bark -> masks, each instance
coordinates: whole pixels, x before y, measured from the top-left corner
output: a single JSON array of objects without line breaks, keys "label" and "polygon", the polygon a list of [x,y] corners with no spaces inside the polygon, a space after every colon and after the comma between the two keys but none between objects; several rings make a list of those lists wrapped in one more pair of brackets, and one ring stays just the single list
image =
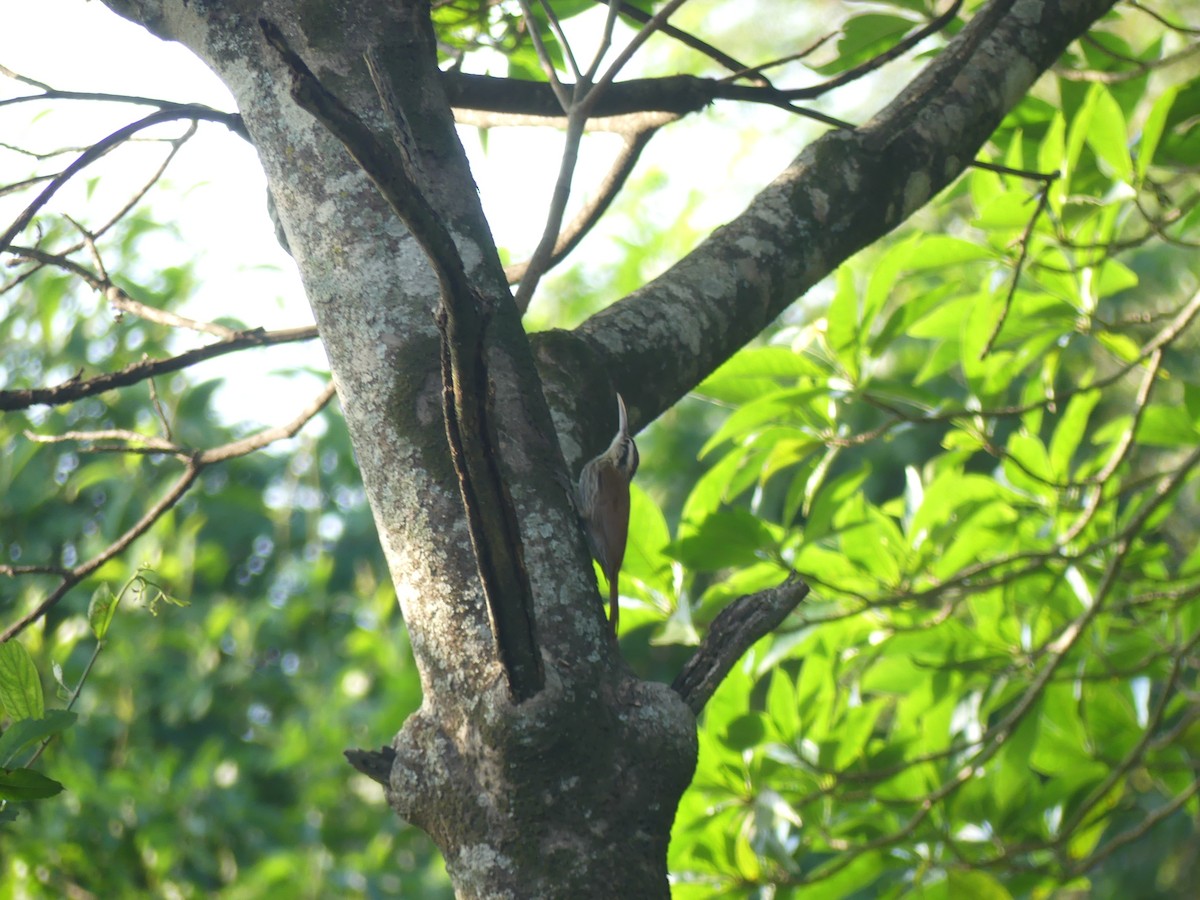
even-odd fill
[{"label": "bark", "polygon": [[[422,679],[425,701],[385,752],[365,762],[382,779],[395,812],[434,836],[460,897],[667,897],[666,848],[675,808],[695,765],[694,715],[676,691],[632,677],[608,637],[589,559],[568,494],[569,475],[609,437],[612,386],[626,395],[635,427],[662,412],[845,257],[897,225],[961,172],[999,120],[1074,37],[1112,5],[1113,0],[1006,0],[986,6],[937,60],[871,123],[853,132],[832,133],[805,150],[744,212],[668,273],[572,332],[550,333],[530,343],[523,333],[454,128],[444,80],[436,68],[427,4],[410,0],[336,4],[322,0],[105,0],[113,10],[198,53],[231,88],[265,168],[278,214],[317,319]],[[433,314],[447,299],[425,251],[341,143],[289,93],[293,73],[265,38],[260,18],[276,25],[285,43],[382,145],[398,137],[404,165],[451,237],[472,297],[487,318],[480,360],[488,377],[481,402],[500,449],[497,471],[518,530],[508,558],[479,562],[443,417],[442,335]],[[504,612],[526,616],[542,666],[540,690],[515,703],[485,569],[511,566],[527,597],[501,596]],[[380,60],[384,105],[363,60]]]}]

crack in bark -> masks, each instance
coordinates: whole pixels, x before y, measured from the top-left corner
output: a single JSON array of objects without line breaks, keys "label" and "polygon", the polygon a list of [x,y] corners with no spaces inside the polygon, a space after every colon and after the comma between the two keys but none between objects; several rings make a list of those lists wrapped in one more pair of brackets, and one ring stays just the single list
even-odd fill
[{"label": "crack in bark", "polygon": [[[420,190],[411,173],[408,155],[381,141],[351,110],[327,90],[288,44],[279,28],[265,19],[258,20],[264,35],[292,74],[291,97],[334,135],[345,147],[420,244],[439,282],[440,306],[437,317],[442,339],[443,408],[450,451],[462,498],[477,567],[498,656],[514,701],[519,703],[537,694],[545,684],[534,622],[532,589],[525,566],[518,520],[500,468],[500,450],[490,400],[492,394],[486,358],[490,305],[469,280],[456,244],[445,223]],[[402,111],[391,110],[393,124],[403,120]]]}]

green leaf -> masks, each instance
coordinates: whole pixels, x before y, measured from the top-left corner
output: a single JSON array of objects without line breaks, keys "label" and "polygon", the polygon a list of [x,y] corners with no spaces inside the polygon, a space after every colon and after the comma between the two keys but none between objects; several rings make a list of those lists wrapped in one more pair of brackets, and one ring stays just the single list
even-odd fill
[{"label": "green leaf", "polygon": [[1135,439],[1142,444],[1163,447],[1193,447],[1200,436],[1200,431],[1188,413],[1186,407],[1153,405],[1145,410],[1139,423]]},{"label": "green leaf", "polygon": [[1141,136],[1137,149],[1136,172],[1139,181],[1143,180],[1155,156],[1166,125],[1168,115],[1179,92],[1179,85],[1172,85],[1162,92],[1155,101],[1143,125]]},{"label": "green leaf", "polygon": [[822,387],[773,391],[760,398],[748,402],[732,413],[703,446],[699,455],[701,460],[724,443],[733,441],[761,430],[765,426],[779,422],[789,422],[804,418],[804,414],[812,405],[814,400],[828,396],[828,390]]},{"label": "green leaf", "polygon": [[[881,851],[869,851],[852,857],[852,861],[846,865],[839,856],[818,867],[813,874],[814,882],[803,889],[804,900],[841,900],[853,896],[876,896],[875,892],[867,890],[887,868],[887,859]],[[822,870],[827,868],[834,871],[827,876]]]},{"label": "green leaf", "polygon": [[700,635],[693,622],[690,603],[680,602],[675,607],[651,640],[652,645],[657,646],[675,645],[694,646],[700,643]]},{"label": "green leaf", "polygon": [[1193,427],[1200,427],[1200,385],[1190,384],[1184,384],[1184,398],[1185,408],[1191,420]]},{"label": "green leaf", "polygon": [[1076,183],[1079,178],[1079,162],[1086,142],[1098,95],[1095,91],[1089,91],[1083,103],[1072,118],[1068,130],[1064,163],[1063,191],[1068,192],[1078,190]]},{"label": "green leaf", "polygon": [[739,449],[726,455],[701,476],[685,502],[681,516],[682,524],[697,524],[707,516],[715,512],[736,496],[729,488],[745,464],[745,452]]},{"label": "green leaf", "polygon": [[954,898],[964,898],[969,897],[973,900],[1012,900],[1012,895],[1001,882],[987,872],[976,870],[964,870],[956,868],[950,870],[947,876],[947,884],[948,896]]},{"label": "green leaf", "polygon": [[1049,449],[1049,460],[1051,469],[1060,480],[1068,480],[1072,459],[1084,435],[1090,415],[1101,398],[1100,392],[1093,391],[1075,395],[1068,403],[1066,411],[1057,424]]},{"label": "green leaf", "polygon": [[793,680],[783,668],[777,668],[771,673],[766,705],[767,713],[778,738],[784,741],[790,741],[797,735],[801,722],[799,711],[797,705],[795,686]]},{"label": "green leaf", "polygon": [[63,791],[64,785],[34,770],[23,769],[0,769],[0,799],[11,801],[25,801],[49,798]]},{"label": "green leaf", "polygon": [[852,269],[848,266],[841,266],[836,273],[837,289],[825,317],[825,336],[828,347],[843,369],[852,380],[856,380],[858,375],[858,342],[862,333],[860,326],[859,296]]},{"label": "green leaf", "polygon": [[107,582],[102,584],[94,591],[88,607],[88,619],[90,627],[98,640],[103,640],[115,614],[120,598],[114,595]]},{"label": "green leaf", "polygon": [[670,542],[670,533],[663,513],[646,492],[635,481],[631,486],[631,507],[628,545],[622,572],[640,580],[661,593],[665,593],[671,590],[671,561],[665,552]]},{"label": "green leaf", "polygon": [[834,759],[835,768],[844,769],[860,758],[880,716],[886,707],[885,701],[876,699],[862,705],[848,709],[837,729],[838,741]]},{"label": "green leaf", "polygon": [[26,649],[19,641],[11,640],[0,644],[0,703],[11,719],[41,719],[44,714],[44,699],[42,687],[34,662]]},{"label": "green leaf", "polygon": [[976,302],[974,296],[960,296],[935,307],[914,322],[908,330],[910,336],[924,338],[944,338],[957,339],[961,334],[965,317]]},{"label": "green leaf", "polygon": [[1097,297],[1107,297],[1130,289],[1139,285],[1139,277],[1134,270],[1115,259],[1106,259],[1100,269],[1098,275],[1094,280],[1092,289]]},{"label": "green leaf", "polygon": [[827,370],[812,359],[785,347],[769,346],[747,349],[737,353],[696,388],[696,393],[726,403],[739,405],[785,386],[795,386],[797,379],[807,376],[823,378]]},{"label": "green leaf", "polygon": [[1097,156],[1107,164],[1117,178],[1128,183],[1133,180],[1133,167],[1128,145],[1127,128],[1124,115],[1109,90],[1103,84],[1094,84],[1091,89],[1094,95],[1091,122],[1087,134],[1087,141]]},{"label": "green leaf", "polygon": [[1051,776],[1086,775],[1092,761],[1088,748],[1090,742],[1069,684],[1050,684],[1039,702],[1039,728],[1029,763],[1042,774]]},{"label": "green leaf", "polygon": [[43,718],[26,718],[15,721],[0,737],[0,767],[7,766],[19,752],[28,746],[64,731],[76,721],[78,714],[65,710],[49,710]]},{"label": "green leaf", "polygon": [[851,18],[844,24],[838,44],[838,59],[815,69],[823,74],[831,74],[848,69],[886,50],[897,42],[916,25],[911,19],[885,14],[869,13]]},{"label": "green leaf", "polygon": [[748,713],[737,718],[730,723],[726,729],[722,739],[727,746],[738,751],[742,751],[754,748],[762,741],[766,733],[766,727],[760,714],[754,713]]},{"label": "green leaf", "polygon": [[995,255],[991,249],[979,243],[944,235],[934,235],[923,238],[909,258],[909,268],[915,271],[929,270],[950,266],[956,267],[969,262],[994,259]]},{"label": "green leaf", "polygon": [[1043,443],[1036,437],[1021,433],[1013,433],[1006,444],[1009,457],[1005,462],[1004,470],[1009,481],[1015,486],[1029,490],[1035,494],[1046,494],[1048,485],[1056,481],[1049,455]]},{"label": "green leaf", "polygon": [[1008,192],[999,195],[987,202],[979,211],[973,222],[977,227],[990,231],[1013,232],[1025,228],[1037,209],[1037,198],[1027,193]]},{"label": "green leaf", "polygon": [[1007,500],[1007,494],[994,478],[952,470],[941,474],[925,487],[922,501],[909,526],[913,542],[917,542],[920,536],[961,517],[963,509],[972,509],[989,502]]},{"label": "green leaf", "polygon": [[1122,362],[1128,363],[1137,359],[1141,354],[1141,344],[1128,335],[1109,332],[1102,332],[1096,336],[1099,342]]},{"label": "green leaf", "polygon": [[693,571],[715,571],[732,566],[749,564],[758,560],[760,551],[777,546],[778,539],[772,528],[765,522],[746,510],[738,508],[726,508],[709,515],[697,525],[690,525],[681,530],[681,536],[672,549],[678,559]]},{"label": "green leaf", "polygon": [[[1039,146],[1037,161],[1038,169],[1043,172],[1061,174],[1064,162],[1066,123],[1061,111],[1056,109],[1050,125]],[[1063,179],[1059,178],[1051,186],[1051,199],[1061,203],[1062,197],[1061,192]]]},{"label": "green leaf", "polygon": [[914,250],[920,243],[920,235],[912,235],[884,252],[879,260],[872,266],[863,299],[861,317],[863,330],[870,330],[877,315],[894,292],[899,274],[908,266]]}]

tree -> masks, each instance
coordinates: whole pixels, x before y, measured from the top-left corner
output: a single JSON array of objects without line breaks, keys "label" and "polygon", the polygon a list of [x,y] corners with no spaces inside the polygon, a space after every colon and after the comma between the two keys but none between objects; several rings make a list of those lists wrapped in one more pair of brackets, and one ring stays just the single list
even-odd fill
[{"label": "tree", "polygon": [[[46,191],[137,131],[164,120],[215,120],[250,136],[266,169],[280,225],[304,280],[421,676],[423,699],[388,749],[351,754],[354,765],[385,785],[392,808],[434,838],[460,896],[665,896],[670,827],[697,760],[694,715],[706,709],[697,784],[679,810],[680,825],[702,836],[672,845],[680,895],[726,887],[820,885],[833,896],[926,878],[947,894],[997,889],[996,868],[1020,891],[1072,883],[1179,810],[1194,813],[1195,562],[1185,539],[1172,544],[1198,458],[1191,367],[1174,359],[1200,300],[1141,298],[1119,251],[1190,240],[1195,188],[1173,176],[1196,162],[1186,139],[1197,96],[1194,81],[1152,92],[1159,68],[1195,52],[1194,32],[1147,12],[1152,37],[1124,43],[1109,0],[995,1],[933,15],[921,2],[849,19],[825,84],[791,90],[665,22],[682,3],[609,9],[644,25],[608,67],[580,62],[559,27],[582,3],[524,8],[365,3],[345,18],[330,5],[110,1],[111,9],[199,53],[235,93],[240,114],[167,104],[81,156]],[[543,273],[594,221],[561,227],[580,135],[595,117],[618,117],[629,149],[609,180],[616,191],[653,130],[720,99],[777,104],[831,124],[739,215],[664,273],[572,330],[526,335],[519,322]],[[571,498],[572,475],[608,441],[618,391],[639,428],[696,388],[738,409],[707,444],[731,447],[689,493],[673,543],[642,499],[640,590],[667,594],[673,562],[689,584],[670,598],[676,637],[699,620],[706,634],[673,687],[635,677],[608,636]],[[525,266],[502,268],[453,125],[452,108],[565,118],[565,161],[543,241]],[[333,395],[326,389],[289,427],[198,452],[192,435],[92,431],[87,438],[179,459],[176,483],[84,563],[9,565],[8,575],[56,577],[58,585],[27,601],[3,637],[20,635],[163,516],[214,465],[300,427]],[[796,105],[861,76],[933,34],[945,42],[926,68],[868,123],[855,127]],[[299,338],[219,325],[219,343],[196,353],[4,393],[6,409],[65,404],[247,344]],[[41,206],[34,200],[0,240],[22,264],[86,279],[119,308],[154,316],[107,277],[93,228],[75,229],[91,267],[72,261],[63,230],[19,243]],[[690,43],[738,78],[612,79],[655,30]],[[775,345],[735,356],[805,291],[838,269],[822,326],[796,338],[799,354]],[[438,55],[467,55],[494,40],[506,45],[514,74],[544,66],[549,81],[486,78],[438,68]],[[950,185],[942,234],[914,235],[839,270]],[[789,628],[741,667],[735,661],[793,611],[808,587],[817,592]],[[898,483],[887,438],[925,443]],[[1056,103],[1030,93],[1040,75],[1058,63]],[[1145,823],[1130,823],[1121,802],[1146,802]],[[989,141],[1000,162],[971,162]],[[99,638],[111,606],[99,595]]]}]

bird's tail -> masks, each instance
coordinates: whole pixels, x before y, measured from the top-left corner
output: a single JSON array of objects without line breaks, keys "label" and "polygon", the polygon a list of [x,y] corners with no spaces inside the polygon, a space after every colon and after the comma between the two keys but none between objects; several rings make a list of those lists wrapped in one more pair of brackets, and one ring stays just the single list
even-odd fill
[{"label": "bird's tail", "polygon": [[619,574],[615,572],[609,582],[609,589],[610,611],[609,619],[612,632],[615,638],[617,636],[619,616]]}]

